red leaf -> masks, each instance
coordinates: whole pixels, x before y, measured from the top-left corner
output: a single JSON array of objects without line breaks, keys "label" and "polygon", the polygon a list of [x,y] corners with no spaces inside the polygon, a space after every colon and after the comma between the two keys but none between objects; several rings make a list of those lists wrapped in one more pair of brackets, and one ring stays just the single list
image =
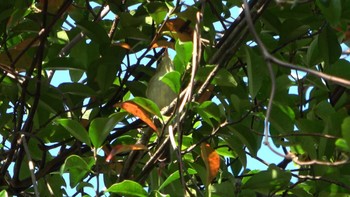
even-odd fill
[{"label": "red leaf", "polygon": [[207,171],[207,185],[209,185],[216,176],[219,170],[220,166],[220,157],[215,150],[211,148],[209,144],[205,143],[202,143],[201,146],[201,156],[205,164]]},{"label": "red leaf", "polygon": [[141,144],[137,144],[133,145],[117,145],[113,147],[111,151],[108,155],[106,159],[107,163],[108,162],[112,159],[114,155],[124,152],[126,152],[134,150],[147,150],[147,147]]},{"label": "red leaf", "polygon": [[157,128],[151,119],[148,113],[139,106],[133,102],[131,101],[125,101],[127,102],[119,103],[115,104],[114,107],[120,107],[126,111],[132,114],[137,117],[138,117],[150,127],[155,131],[158,132]]}]

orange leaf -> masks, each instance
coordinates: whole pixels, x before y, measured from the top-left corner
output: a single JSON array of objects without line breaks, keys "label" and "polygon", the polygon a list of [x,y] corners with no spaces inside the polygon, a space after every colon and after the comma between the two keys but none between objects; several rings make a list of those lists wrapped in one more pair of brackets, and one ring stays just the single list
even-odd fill
[{"label": "orange leaf", "polygon": [[127,43],[123,42],[119,42],[121,43],[112,44],[118,46],[127,50],[131,50],[131,46]]},{"label": "orange leaf", "polygon": [[220,166],[220,158],[216,151],[210,147],[210,145],[206,143],[202,143],[201,146],[201,156],[205,164],[207,171],[207,183],[205,184],[209,185],[216,176],[219,170]]},{"label": "orange leaf", "polygon": [[108,155],[106,159],[107,163],[108,162],[112,159],[114,155],[124,152],[126,152],[134,150],[147,150],[147,147],[141,144],[136,144],[132,145],[117,145],[113,147],[111,151]]},{"label": "orange leaf", "polygon": [[144,110],[139,106],[133,102],[131,101],[125,101],[127,102],[119,103],[115,104],[114,107],[120,107],[126,111],[132,114],[137,117],[138,117],[150,127],[155,131],[157,132],[158,131],[157,128],[146,111]]}]

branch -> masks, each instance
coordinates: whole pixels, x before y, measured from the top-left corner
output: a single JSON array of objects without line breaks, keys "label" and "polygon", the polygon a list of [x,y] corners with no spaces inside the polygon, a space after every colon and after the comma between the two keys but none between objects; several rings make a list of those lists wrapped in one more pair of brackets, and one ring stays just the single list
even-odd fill
[{"label": "branch", "polygon": [[264,137],[264,143],[271,151],[280,156],[286,158],[291,158],[296,163],[300,165],[312,165],[316,164],[323,165],[332,165],[332,166],[344,164],[348,162],[348,158],[345,154],[343,160],[332,162],[327,162],[315,160],[309,161],[307,162],[299,161],[297,156],[291,153],[287,155],[280,153],[271,146],[268,140],[269,130],[269,121],[272,107],[272,103],[275,95],[276,84],[275,79],[274,72],[272,68],[272,63],[291,69],[300,70],[313,75],[320,78],[333,82],[346,87],[350,87],[350,81],[345,79],[326,74],[313,70],[306,68],[293,65],[282,61],[276,58],[270,54],[264,44],[259,37],[255,30],[253,22],[250,13],[249,7],[247,1],[243,0],[244,6],[244,11],[246,15],[246,18],[249,29],[260,49],[263,56],[266,61],[268,68],[271,81],[271,90],[270,97],[267,108],[265,120]]},{"label": "branch", "polygon": [[39,197],[39,193],[38,189],[37,182],[34,172],[34,164],[32,160],[31,156],[26,139],[25,135],[23,133],[21,136],[21,140],[25,151],[27,156],[28,162],[28,166],[30,171],[30,175],[32,180],[32,183],[34,188],[34,192],[36,197]]}]

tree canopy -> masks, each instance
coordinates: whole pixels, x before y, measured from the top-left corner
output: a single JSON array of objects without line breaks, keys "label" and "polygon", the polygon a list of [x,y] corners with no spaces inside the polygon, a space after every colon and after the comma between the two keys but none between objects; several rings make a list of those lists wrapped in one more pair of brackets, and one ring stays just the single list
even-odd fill
[{"label": "tree canopy", "polygon": [[[344,0],[225,0],[174,1],[164,0],[19,0],[0,2],[0,196],[14,195],[19,196],[60,196],[64,195],[129,196],[347,196],[350,192],[349,180],[350,126],[349,106],[350,70],[349,54],[350,0]],[[266,169],[247,169],[247,163],[253,159],[266,165]],[[263,146],[268,147],[268,153],[258,152]],[[280,163],[271,163],[271,158],[280,158]]]}]

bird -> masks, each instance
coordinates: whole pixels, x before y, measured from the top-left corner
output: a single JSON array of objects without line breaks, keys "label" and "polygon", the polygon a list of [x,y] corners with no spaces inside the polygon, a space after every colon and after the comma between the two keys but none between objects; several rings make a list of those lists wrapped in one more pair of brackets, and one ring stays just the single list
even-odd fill
[{"label": "bird", "polygon": [[177,96],[177,94],[165,83],[160,79],[166,74],[172,71],[174,71],[174,66],[171,59],[170,58],[167,53],[161,58],[161,59],[157,66],[156,72],[155,73],[151,78],[148,83],[148,86],[146,90],[146,97],[154,102],[158,106],[160,110],[167,106],[171,104],[171,103]]}]

